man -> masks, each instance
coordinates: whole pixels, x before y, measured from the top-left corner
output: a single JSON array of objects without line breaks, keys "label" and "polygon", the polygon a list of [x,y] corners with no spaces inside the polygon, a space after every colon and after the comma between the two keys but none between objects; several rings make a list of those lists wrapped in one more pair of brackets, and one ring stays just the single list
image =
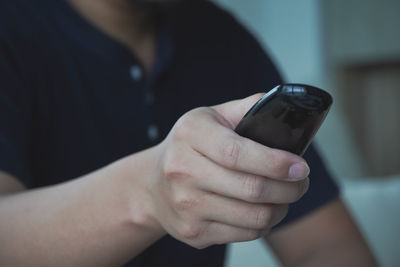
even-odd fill
[{"label": "man", "polygon": [[[2,195],[0,199],[0,266],[120,266],[132,259],[129,266],[222,266],[226,243],[265,237],[284,265],[327,266],[374,266],[374,260],[357,229],[337,196],[337,190],[312,147],[305,156],[312,168],[310,192],[297,202],[307,190],[309,167],[304,159],[284,151],[268,148],[235,134],[233,129],[244,114],[261,96],[251,94],[280,83],[279,75],[254,39],[227,14],[206,1],[182,1],[171,5],[154,2],[118,0],[43,0],[39,1],[18,0],[0,2],[0,122],[0,186]],[[285,219],[275,230],[269,231],[285,217],[288,203],[294,203]],[[232,102],[227,101],[248,96],[252,96]]]}]

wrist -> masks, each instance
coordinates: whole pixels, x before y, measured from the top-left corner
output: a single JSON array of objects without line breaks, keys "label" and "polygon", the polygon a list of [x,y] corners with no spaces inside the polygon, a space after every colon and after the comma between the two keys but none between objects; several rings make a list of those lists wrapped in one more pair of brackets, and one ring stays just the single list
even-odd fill
[{"label": "wrist", "polygon": [[142,231],[154,239],[158,239],[167,234],[157,219],[155,208],[153,205],[152,195],[150,191],[152,177],[158,175],[156,166],[157,158],[157,146],[144,151],[128,156],[113,164],[113,167],[118,174],[116,176],[120,178],[120,186],[127,209],[127,222],[133,227]]}]

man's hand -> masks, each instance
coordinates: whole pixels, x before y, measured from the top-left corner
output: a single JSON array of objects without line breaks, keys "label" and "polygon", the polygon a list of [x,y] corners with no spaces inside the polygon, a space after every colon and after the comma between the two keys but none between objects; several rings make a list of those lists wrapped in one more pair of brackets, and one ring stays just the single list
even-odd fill
[{"label": "man's hand", "polygon": [[119,266],[140,253],[167,233],[192,246],[200,248],[215,244],[249,240],[260,237],[285,216],[288,203],[294,202],[302,196],[308,187],[308,167],[302,158],[286,152],[268,148],[236,134],[233,129],[243,115],[261,96],[257,95],[249,98],[210,108],[199,108],[185,114],[175,125],[166,139],[160,145],[126,157],[99,170],[68,182],[43,188],[13,193],[24,188],[10,175],[0,175],[0,233],[0,266],[7,266]]},{"label": "man's hand", "polygon": [[233,130],[246,111],[262,96],[256,95],[243,100],[231,102],[210,108],[199,108],[191,111],[181,117],[165,140],[157,147],[160,158],[155,161],[158,173],[152,177],[148,186],[156,218],[164,230],[176,238],[196,248],[202,248],[216,244],[257,239],[266,233],[286,215],[288,203],[296,202],[308,189],[308,166],[302,158],[287,152],[266,147],[236,134]]}]

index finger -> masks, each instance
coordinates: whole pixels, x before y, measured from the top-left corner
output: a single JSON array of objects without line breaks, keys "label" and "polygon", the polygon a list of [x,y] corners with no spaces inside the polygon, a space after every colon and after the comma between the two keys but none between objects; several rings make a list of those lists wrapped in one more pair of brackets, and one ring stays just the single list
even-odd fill
[{"label": "index finger", "polygon": [[[294,154],[281,150],[270,148],[244,137],[239,135],[232,130],[219,123],[220,119],[214,118],[215,120],[208,122],[212,124],[204,124],[197,132],[202,138],[196,138],[196,142],[193,145],[196,150],[220,165],[230,169],[280,180],[290,180],[294,181],[303,179],[307,177],[309,173],[309,169],[304,159]],[[217,113],[215,116],[219,116]]]},{"label": "index finger", "polygon": [[222,104],[211,107],[215,110],[226,120],[229,121],[233,128],[231,129],[234,129],[242,118],[246,113],[257,101],[261,99],[264,94],[263,93],[259,93],[250,96],[243,99],[235,100]]}]

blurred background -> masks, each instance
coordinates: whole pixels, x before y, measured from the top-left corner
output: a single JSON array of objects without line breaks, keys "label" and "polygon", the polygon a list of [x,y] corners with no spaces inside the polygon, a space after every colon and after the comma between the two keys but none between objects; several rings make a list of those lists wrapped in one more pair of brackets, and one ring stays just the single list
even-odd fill
[{"label": "blurred background", "polygon": [[[306,0],[299,1],[285,0],[213,0],[218,4],[229,10],[258,38],[277,65],[287,82],[307,83],[328,90],[335,98],[334,104],[323,126],[317,135],[316,140],[327,164],[341,187],[343,197],[364,234],[380,265],[385,267],[400,266],[400,229],[400,204],[400,143],[398,139],[400,135],[400,30],[400,0],[336,0],[332,1]],[[227,267],[260,266],[280,266],[271,253],[265,253],[265,245],[260,241],[231,244],[228,251]]]}]

